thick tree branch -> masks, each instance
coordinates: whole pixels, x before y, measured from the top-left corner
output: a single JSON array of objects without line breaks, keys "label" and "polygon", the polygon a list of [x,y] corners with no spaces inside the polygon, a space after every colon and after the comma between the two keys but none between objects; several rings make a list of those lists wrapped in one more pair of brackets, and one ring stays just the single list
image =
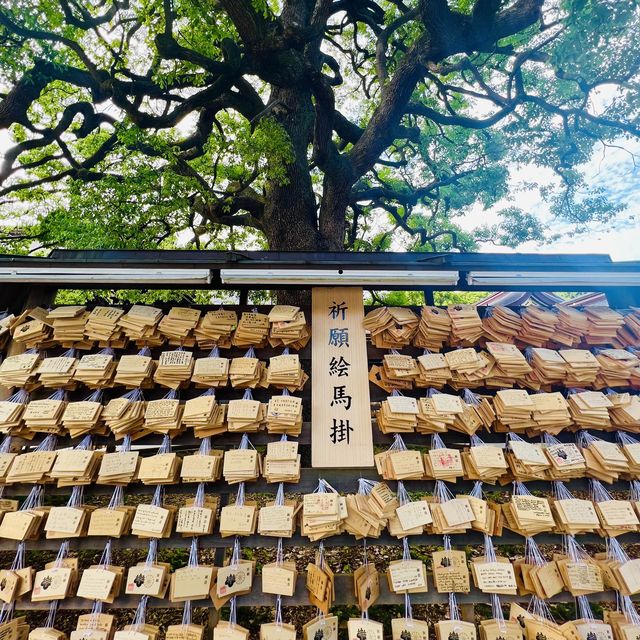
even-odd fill
[{"label": "thick tree branch", "polygon": [[18,168],[14,169],[13,164],[20,154],[29,150],[45,147],[58,139],[71,125],[77,115],[83,115],[83,122],[78,132],[78,137],[85,137],[92,131],[99,127],[102,122],[114,123],[113,118],[105,114],[96,114],[92,104],[85,102],[79,102],[66,107],[60,119],[55,127],[42,131],[40,138],[32,138],[16,145],[6,151],[0,170],[0,185]]},{"label": "thick tree branch", "polygon": [[82,180],[87,182],[98,180],[106,176],[103,172],[91,171],[95,166],[104,160],[117,144],[118,140],[117,135],[113,134],[90,156],[76,166],[46,177],[29,181],[19,182],[8,186],[0,190],[0,198],[11,193],[53,183],[58,182],[68,177]]},{"label": "thick tree branch", "polygon": [[[90,12],[78,2],[69,2],[69,0],[59,0],[60,5],[66,20],[69,24],[80,28],[86,30],[92,29],[104,24],[108,23],[117,15],[118,11],[129,9],[129,0],[113,0],[105,12],[96,16],[92,16]],[[80,17],[76,16],[76,10]]]},{"label": "thick tree branch", "polygon": [[455,184],[465,177],[475,173],[471,170],[456,173],[448,177],[433,181],[428,184],[418,188],[411,188],[408,184],[406,192],[384,186],[363,187],[355,186],[351,196],[351,202],[354,203],[372,201],[379,201],[383,199],[396,201],[406,206],[415,206],[422,198],[435,198],[438,189],[444,186]]},{"label": "thick tree branch", "polygon": [[[364,175],[393,140],[393,134],[403,115],[416,85],[423,73],[423,65],[440,62],[448,56],[469,51],[491,51],[495,48],[499,39],[518,32],[539,21],[543,0],[518,0],[510,7],[495,15],[491,28],[480,33],[472,29],[474,17],[462,16],[451,11],[446,0],[423,0],[420,5],[421,14],[425,23],[426,31],[407,52],[399,64],[393,76],[382,89],[380,101],[365,131],[349,154],[356,177]],[[487,12],[482,12],[484,20]]]}]

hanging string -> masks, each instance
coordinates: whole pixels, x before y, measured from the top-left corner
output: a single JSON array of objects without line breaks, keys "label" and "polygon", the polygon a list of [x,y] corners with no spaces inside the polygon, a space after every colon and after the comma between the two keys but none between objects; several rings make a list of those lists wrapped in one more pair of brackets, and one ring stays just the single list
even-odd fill
[{"label": "hanging string", "polygon": [[83,498],[84,486],[81,485],[73,487],[71,494],[66,506],[69,507],[79,507],[83,505]]},{"label": "hanging string", "polygon": [[569,558],[571,562],[578,563],[585,563],[590,560],[590,556],[586,551],[577,541],[573,535],[565,535],[563,537],[563,545],[566,554]]},{"label": "hanging string", "polygon": [[546,562],[538,546],[533,537],[529,536],[525,538],[525,562],[527,565],[538,566],[544,566]]},{"label": "hanging string", "polygon": [[482,488],[483,482],[479,480],[475,481],[472,489],[469,494],[469,496],[478,499],[483,500],[483,490]]},{"label": "hanging string", "polygon": [[250,448],[255,450],[255,448],[252,444],[248,436],[249,435],[245,433],[242,437],[238,447],[238,449],[242,450],[246,450]]},{"label": "hanging string", "polygon": [[46,436],[40,444],[35,450],[37,452],[48,451],[52,451],[56,450],[57,446],[57,436],[52,434]]},{"label": "hanging string", "polygon": [[88,402],[92,402],[101,403],[103,398],[103,390],[101,389],[96,389],[96,390],[86,397],[85,397],[83,401]]},{"label": "hanging string", "polygon": [[583,595],[576,596],[576,606],[579,613],[580,618],[587,620],[591,622],[596,622],[590,605],[587,596]]},{"label": "hanging string", "polygon": [[192,624],[192,607],[191,600],[186,600],[184,603],[183,613],[181,626],[186,627]]},{"label": "hanging string", "polygon": [[235,506],[239,507],[243,507],[245,503],[245,482],[240,482],[238,488],[235,502]]},{"label": "hanging string", "polygon": [[280,482],[277,490],[275,498],[274,505],[280,507],[285,505],[284,483]]},{"label": "hanging string", "polygon": [[47,399],[48,400],[63,401],[67,401],[68,399],[68,395],[65,389],[58,389],[50,395]]},{"label": "hanging string", "polygon": [[[93,449],[93,439],[91,435],[86,435],[74,448],[74,450],[81,451],[88,451]],[[85,401],[90,401],[88,397]]]},{"label": "hanging string", "polygon": [[16,602],[15,600],[9,603],[3,603],[0,612],[0,624],[4,624],[8,622],[13,618],[15,607]]},{"label": "hanging string", "polygon": [[358,478],[358,485],[357,491],[358,495],[362,495],[366,496],[370,495],[372,489],[379,483],[363,478]]},{"label": "hanging string", "polygon": [[113,492],[109,502],[107,508],[112,510],[124,505],[124,492],[122,486],[116,486]]},{"label": "hanging string", "polygon": [[592,435],[586,430],[581,430],[575,436],[576,440],[576,444],[582,448],[587,448],[592,444],[597,442],[601,442],[602,440]]},{"label": "hanging string", "polygon": [[283,539],[279,536],[276,549],[276,563],[278,566],[282,566],[284,562]]},{"label": "hanging string", "polygon": [[88,624],[88,630],[95,630],[98,628],[99,618],[103,612],[103,602],[99,600],[95,600],[92,607]]},{"label": "hanging string", "polygon": [[194,536],[192,539],[190,549],[188,561],[188,567],[197,567],[199,563],[198,556],[198,537]]},{"label": "hanging string", "polygon": [[611,561],[618,562],[622,564],[627,562],[631,559],[629,557],[616,538],[607,537],[606,542],[606,549],[607,559]]},{"label": "hanging string", "polygon": [[443,440],[439,434],[432,434],[431,441],[431,449],[441,449],[446,448],[446,445]]},{"label": "hanging string", "polygon": [[211,440],[210,435],[202,439],[198,451],[198,455],[209,455],[211,451]]},{"label": "hanging string", "polygon": [[0,446],[0,454],[3,454],[10,453],[11,449],[12,436],[6,436],[3,440],[1,445]]},{"label": "hanging string", "polygon": [[154,491],[153,497],[151,503],[152,506],[157,507],[162,507],[163,503],[164,495],[164,485],[157,485]]},{"label": "hanging string", "polygon": [[201,481],[198,486],[196,493],[195,492],[194,505],[196,507],[203,507],[205,502],[205,483]]},{"label": "hanging string", "polygon": [[338,493],[328,482],[326,482],[323,478],[319,478],[317,487],[312,493]]},{"label": "hanging string", "polygon": [[26,544],[25,541],[21,541],[18,545],[16,549],[16,554],[9,571],[16,571],[20,570],[24,568],[25,558],[25,548]]},{"label": "hanging string", "polygon": [[560,440],[554,436],[546,432],[544,432],[541,437],[541,441],[544,445],[551,446],[561,445],[562,444]]},{"label": "hanging string", "polygon": [[[140,388],[136,388],[124,394],[119,398],[125,399],[131,402],[139,402],[144,401],[144,396],[142,391]],[[130,434],[124,437],[128,437],[130,440]]]},{"label": "hanging string", "polygon": [[435,482],[433,495],[437,502],[442,503],[448,502],[450,500],[454,499],[454,495],[448,488],[445,482],[441,480],[436,480]]},{"label": "hanging string", "polygon": [[409,620],[413,620],[412,607],[410,596],[408,591],[405,591],[404,598],[404,615],[405,619]]},{"label": "hanging string", "polygon": [[470,436],[470,443],[472,447],[487,446],[485,442],[478,436],[474,434]]},{"label": "hanging string", "polygon": [[30,491],[27,497],[21,506],[20,505],[19,511],[26,511],[38,508],[42,506],[43,489],[43,485],[35,485]]},{"label": "hanging string", "polygon": [[237,620],[237,596],[234,595],[230,601],[230,605],[229,624],[231,627],[235,627]]},{"label": "hanging string", "polygon": [[158,538],[151,538],[149,541],[148,553],[145,562],[145,566],[150,566],[156,563],[157,558],[157,554]]},{"label": "hanging string", "polygon": [[638,439],[634,438],[629,434],[625,432],[621,431],[616,431],[616,439],[622,446],[640,444],[640,442]]},{"label": "hanging string", "polygon": [[19,404],[27,404],[30,399],[30,394],[24,389],[20,389],[8,398],[4,401]]},{"label": "hanging string", "polygon": [[144,594],[141,598],[136,610],[132,626],[134,630],[137,630],[144,626],[146,618],[146,612],[149,596]]},{"label": "hanging string", "polygon": [[481,401],[481,397],[466,387],[463,391],[462,398],[465,403],[469,405],[476,406],[480,405]]},{"label": "hanging string", "polygon": [[527,442],[527,441],[517,434],[513,432],[509,432],[506,436],[506,442],[508,446],[512,441],[518,442]]},{"label": "hanging string", "polygon": [[64,565],[64,560],[68,557],[70,542],[69,544],[69,540],[65,540],[61,545],[55,560],[54,565],[55,568],[60,568]]},{"label": "hanging string", "polygon": [[123,439],[122,443],[120,447],[120,452],[130,452],[131,450],[132,443],[132,439],[130,434],[126,434]]},{"label": "hanging string", "polygon": [[403,551],[402,560],[405,561],[409,561],[411,560],[411,556],[410,551],[408,538],[406,537],[404,538],[403,539]]},{"label": "hanging string", "polygon": [[235,537],[230,565],[235,568],[238,567],[241,556],[241,548],[239,536],[236,535]]},{"label": "hanging string", "polygon": [[490,594],[490,599],[493,619],[497,622],[498,626],[501,631],[506,631],[506,626],[504,616],[500,599],[497,593]]},{"label": "hanging string", "polygon": [[388,450],[389,451],[406,451],[407,448],[400,434],[394,434],[393,441]]},{"label": "hanging string", "polygon": [[455,592],[451,591],[453,592],[449,592],[448,600],[449,610],[449,616],[450,620],[455,621],[460,621],[462,620]]},{"label": "hanging string", "polygon": [[171,439],[168,434],[164,434],[162,442],[157,452],[157,455],[166,454],[171,452]]},{"label": "hanging string", "polygon": [[406,489],[402,480],[397,481],[397,497],[400,507],[412,501]]},{"label": "hanging string", "polygon": [[54,629],[55,618],[57,613],[60,600],[51,600],[49,607],[49,612],[45,624],[45,628],[50,629]]},{"label": "hanging string", "polygon": [[527,611],[539,620],[550,622],[556,624],[550,609],[545,600],[541,599],[537,596],[533,595],[531,599]]},{"label": "hanging string", "polygon": [[608,492],[600,481],[595,479],[589,479],[589,489],[591,500],[594,502],[604,502],[613,500],[612,495]]},{"label": "hanging string", "polygon": [[629,496],[630,500],[636,502],[640,502],[640,481],[636,480],[632,480],[630,483]]},{"label": "hanging string", "polygon": [[497,557],[495,552],[495,548],[493,543],[492,536],[485,533],[484,535],[485,557],[485,562],[493,563],[497,562]]},{"label": "hanging string", "polygon": [[512,486],[513,495],[522,496],[533,496],[529,490],[523,482],[517,481],[513,481]]},{"label": "hanging string", "polygon": [[570,500],[575,499],[573,495],[567,488],[565,483],[557,480],[552,482],[552,494],[556,500]]},{"label": "hanging string", "polygon": [[624,615],[628,622],[635,625],[640,626],[640,615],[637,610],[630,596],[624,595],[619,594],[620,602],[620,610]]},{"label": "hanging string", "polygon": [[101,556],[99,563],[99,568],[105,569],[112,564],[112,539],[110,538],[106,544]]},{"label": "hanging string", "polygon": [[319,544],[318,549],[318,566],[322,569],[324,570],[326,566],[325,563],[324,542],[322,540]]}]

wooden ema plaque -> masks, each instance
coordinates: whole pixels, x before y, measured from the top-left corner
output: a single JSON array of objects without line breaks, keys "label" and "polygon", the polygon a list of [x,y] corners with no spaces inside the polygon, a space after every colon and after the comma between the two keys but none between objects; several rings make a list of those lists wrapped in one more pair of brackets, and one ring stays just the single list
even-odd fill
[{"label": "wooden ema plaque", "polygon": [[312,289],[312,466],[318,468],[341,468],[370,467],[374,465],[370,405],[366,337],[363,327],[364,309],[362,287],[322,287]]}]

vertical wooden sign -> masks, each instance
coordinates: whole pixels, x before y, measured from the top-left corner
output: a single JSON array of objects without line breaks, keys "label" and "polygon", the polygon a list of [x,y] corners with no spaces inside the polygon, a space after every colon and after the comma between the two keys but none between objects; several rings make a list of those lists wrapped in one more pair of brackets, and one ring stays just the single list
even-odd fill
[{"label": "vertical wooden sign", "polygon": [[312,466],[322,468],[369,467],[374,465],[366,341],[365,331],[362,325],[364,316],[363,292],[359,287],[316,287],[312,292]]}]

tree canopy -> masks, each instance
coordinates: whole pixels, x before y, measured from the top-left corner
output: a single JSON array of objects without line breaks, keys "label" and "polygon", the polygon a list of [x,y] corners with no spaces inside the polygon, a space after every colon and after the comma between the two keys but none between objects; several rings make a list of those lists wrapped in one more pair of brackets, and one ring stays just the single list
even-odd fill
[{"label": "tree canopy", "polygon": [[[275,250],[387,249],[394,238],[415,250],[471,249],[479,239],[512,246],[526,240],[544,241],[554,234],[554,221],[570,222],[578,231],[590,221],[606,221],[619,211],[604,191],[587,183],[583,168],[595,153],[640,136],[640,20],[637,0],[15,0],[0,7],[0,129],[8,129],[12,141],[0,165],[0,250],[32,251],[48,247],[268,247]],[[552,215],[549,226],[520,206],[513,172],[524,175],[526,189],[539,189]],[[498,213],[500,225],[489,225],[480,218],[472,232],[459,226],[460,217],[509,201]]]}]

